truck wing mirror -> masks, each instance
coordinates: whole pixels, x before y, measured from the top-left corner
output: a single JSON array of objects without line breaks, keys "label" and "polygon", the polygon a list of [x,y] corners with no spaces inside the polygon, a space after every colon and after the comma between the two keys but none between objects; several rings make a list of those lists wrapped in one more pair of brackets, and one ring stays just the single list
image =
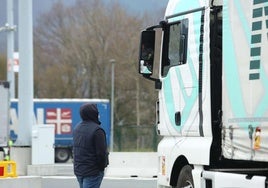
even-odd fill
[{"label": "truck wing mirror", "polygon": [[140,46],[139,63],[138,68],[139,66],[139,73],[145,75],[152,75],[153,71],[154,58],[155,46],[155,31],[153,30],[144,30],[146,31],[142,31],[141,36]]}]

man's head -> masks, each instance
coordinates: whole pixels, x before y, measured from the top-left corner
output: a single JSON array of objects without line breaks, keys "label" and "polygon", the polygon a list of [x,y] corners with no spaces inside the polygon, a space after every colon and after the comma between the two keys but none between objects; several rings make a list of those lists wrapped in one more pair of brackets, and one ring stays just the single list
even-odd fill
[{"label": "man's head", "polygon": [[98,109],[97,110],[97,105],[95,104],[89,103],[85,103],[87,104],[83,104],[80,108],[80,115],[83,121],[88,121],[90,120],[96,122],[94,123],[100,124],[99,117],[98,118],[99,114]]}]

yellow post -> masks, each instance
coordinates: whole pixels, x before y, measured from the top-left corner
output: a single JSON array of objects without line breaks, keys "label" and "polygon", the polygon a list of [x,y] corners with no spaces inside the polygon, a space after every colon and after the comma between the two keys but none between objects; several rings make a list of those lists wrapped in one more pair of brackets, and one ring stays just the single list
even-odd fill
[{"label": "yellow post", "polygon": [[13,177],[17,177],[16,168],[16,162],[14,161],[0,161],[0,178]]}]

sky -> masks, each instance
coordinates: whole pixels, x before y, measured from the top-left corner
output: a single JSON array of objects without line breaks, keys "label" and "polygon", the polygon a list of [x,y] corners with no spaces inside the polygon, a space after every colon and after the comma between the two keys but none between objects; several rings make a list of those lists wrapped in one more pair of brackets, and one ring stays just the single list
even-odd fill
[{"label": "sky", "polygon": [[[168,2],[168,0],[103,0],[106,1],[115,1],[119,2],[122,6],[131,12],[135,15],[136,14],[138,15],[144,13],[148,13],[152,12],[156,10],[160,10],[161,8],[165,8]],[[35,20],[44,13],[49,11],[53,5],[55,3],[59,1],[63,2],[66,5],[72,5],[77,0],[32,0],[33,4],[33,19]],[[7,18],[6,12],[7,6],[6,4],[8,0],[0,0],[0,28],[4,26],[7,21],[6,22]],[[4,32],[0,32],[0,53],[6,50],[6,33]],[[13,0],[14,4],[14,12],[17,12],[18,6],[18,1],[20,0]],[[17,22],[17,18],[15,15],[14,17],[15,22],[14,20],[15,26]]]},{"label": "sky", "polygon": [[[151,12],[160,9],[167,6],[168,0],[103,0],[106,1],[116,1],[118,2],[124,7],[135,14],[139,14],[145,12]],[[53,4],[59,1],[63,2],[66,5],[70,5],[74,4],[76,0],[32,0],[33,4],[33,15],[37,17],[41,15],[43,13],[49,11]],[[6,21],[6,2],[9,0],[0,0],[0,28]],[[17,9],[17,5],[19,0],[13,0],[14,4],[14,8]]]},{"label": "sky", "polygon": [[151,12],[155,10],[158,10],[166,6],[168,2],[168,0],[119,0],[119,1],[122,5],[123,6],[137,14],[144,12]]}]

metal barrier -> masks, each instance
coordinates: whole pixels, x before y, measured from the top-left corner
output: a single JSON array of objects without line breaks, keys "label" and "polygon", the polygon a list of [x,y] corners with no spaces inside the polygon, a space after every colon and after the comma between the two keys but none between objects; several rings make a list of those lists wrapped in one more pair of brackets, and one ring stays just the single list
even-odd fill
[{"label": "metal barrier", "polygon": [[120,152],[124,151],[125,152],[131,152],[135,151],[142,152],[152,152],[157,150],[157,146],[161,138],[161,137],[157,135],[156,131],[156,127],[152,125],[153,126],[139,126],[131,125],[133,126],[127,125],[123,125],[125,126],[115,126],[114,139],[114,150]]}]

